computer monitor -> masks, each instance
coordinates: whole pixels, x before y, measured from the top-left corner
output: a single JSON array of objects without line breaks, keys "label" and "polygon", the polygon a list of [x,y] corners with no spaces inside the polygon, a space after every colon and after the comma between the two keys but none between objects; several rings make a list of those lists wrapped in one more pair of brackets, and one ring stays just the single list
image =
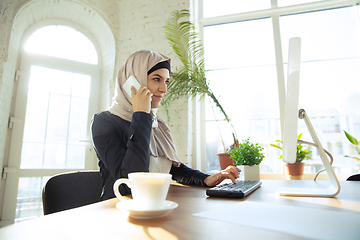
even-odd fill
[{"label": "computer monitor", "polygon": [[340,192],[340,184],[329,161],[312,125],[304,109],[299,110],[299,102],[300,64],[301,60],[300,56],[301,48],[301,38],[291,38],[289,42],[288,74],[286,95],[284,120],[283,125],[283,161],[287,163],[292,163],[296,162],[297,139],[298,117],[304,120],[314,143],[311,145],[316,147],[330,179],[330,186],[327,188],[317,188],[313,189],[305,188],[291,188],[279,189],[275,192],[282,196],[289,196],[334,197]]},{"label": "computer monitor", "polygon": [[287,86],[285,106],[285,110],[283,132],[283,161],[287,163],[296,163],[297,138],[298,120],[299,98],[300,69],[301,38],[297,37],[298,38],[291,38],[289,42],[288,73]]}]

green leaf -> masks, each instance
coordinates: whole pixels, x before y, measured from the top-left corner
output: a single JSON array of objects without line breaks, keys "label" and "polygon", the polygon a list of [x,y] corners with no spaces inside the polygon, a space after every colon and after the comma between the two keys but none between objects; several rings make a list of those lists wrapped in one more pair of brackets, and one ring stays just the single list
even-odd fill
[{"label": "green leaf", "polygon": [[[308,160],[313,159],[309,156],[306,156],[312,153],[312,151],[307,150],[308,148],[308,146],[304,146],[300,144],[297,144],[296,161],[297,162],[301,162],[305,159]],[[270,144],[270,146],[278,148],[282,150],[282,147],[279,146],[275,144]],[[302,133],[298,135],[297,139],[300,140]],[[278,140],[276,140],[276,142],[281,142],[282,144],[282,141]],[[278,158],[281,159],[282,159],[282,155]]]},{"label": "green leaf", "polygon": [[301,140],[300,139],[302,135],[302,133],[298,135],[297,140]]},{"label": "green leaf", "polygon": [[265,156],[262,152],[265,149],[258,144],[254,144],[249,141],[249,139],[248,139],[241,141],[238,146],[236,144],[229,152],[230,156],[233,160],[234,165],[248,165],[250,166],[255,165],[259,165],[262,161]]},{"label": "green leaf", "polygon": [[270,146],[275,147],[282,150],[282,147],[279,146],[275,144],[270,144]]},{"label": "green leaf", "polygon": [[351,143],[355,145],[358,145],[358,140],[354,137],[348,133],[344,130],[344,132],[346,136]]},{"label": "green leaf", "polygon": [[344,157],[352,158],[358,161],[360,161],[360,158],[359,157],[355,157],[346,155]]}]

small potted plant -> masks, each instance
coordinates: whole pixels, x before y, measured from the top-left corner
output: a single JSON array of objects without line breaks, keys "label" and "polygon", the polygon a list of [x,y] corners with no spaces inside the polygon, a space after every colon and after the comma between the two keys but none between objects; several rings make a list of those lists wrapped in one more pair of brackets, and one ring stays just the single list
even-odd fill
[{"label": "small potted plant", "polygon": [[[313,159],[308,155],[312,153],[312,151],[307,150],[309,146],[304,146],[300,144],[297,144],[296,161],[295,163],[285,163],[284,169],[287,176],[294,176],[299,178],[300,179],[303,174],[304,170],[305,163],[303,163],[303,160],[308,160]],[[282,146],[275,144],[269,144],[273,147],[275,147],[282,150]],[[300,140],[302,134],[299,134],[297,139]],[[283,142],[279,140],[276,140],[277,143],[281,143],[282,144]],[[282,159],[282,155],[280,155],[279,159]]]},{"label": "small potted plant", "polygon": [[233,145],[232,148],[228,152],[233,162],[233,165],[238,166],[244,166],[244,180],[260,180],[260,172],[259,165],[262,161],[265,155],[262,151],[265,149],[258,144],[259,143],[254,144],[250,142],[250,138],[249,138],[242,141],[241,143]]}]

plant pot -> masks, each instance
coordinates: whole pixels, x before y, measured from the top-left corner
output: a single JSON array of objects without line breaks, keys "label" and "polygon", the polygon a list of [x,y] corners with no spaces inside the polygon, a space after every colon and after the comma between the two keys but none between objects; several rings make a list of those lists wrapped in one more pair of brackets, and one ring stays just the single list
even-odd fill
[{"label": "plant pot", "polygon": [[245,181],[252,181],[254,180],[259,181],[260,179],[260,169],[259,165],[255,165],[251,166],[243,165],[245,166],[241,166],[242,172],[239,174],[242,174],[244,178]]},{"label": "plant pot", "polygon": [[231,159],[229,154],[227,153],[218,153],[219,161],[221,169],[222,170],[226,169],[229,165],[235,166],[232,161],[232,159]]},{"label": "plant pot", "polygon": [[284,170],[286,178],[292,180],[301,180],[304,170],[305,163],[301,162],[297,162],[293,163],[285,163],[284,166]]}]

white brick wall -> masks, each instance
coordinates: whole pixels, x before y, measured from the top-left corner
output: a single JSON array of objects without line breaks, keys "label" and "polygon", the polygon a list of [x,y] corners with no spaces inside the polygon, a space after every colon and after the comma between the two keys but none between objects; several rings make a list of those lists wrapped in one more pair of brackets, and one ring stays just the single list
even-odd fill
[{"label": "white brick wall", "polygon": [[[172,50],[165,37],[163,25],[164,27],[172,10],[178,10],[189,7],[189,1],[159,0],[146,1],[140,0],[133,0],[131,1],[121,1],[119,12],[119,34],[117,40],[117,55],[120,59],[117,63],[116,69],[119,69],[128,56],[135,51],[146,49],[157,51],[166,55],[172,59],[172,68],[174,69],[179,66],[179,62]],[[179,101],[179,103],[173,103],[174,107],[170,110],[171,121],[169,125],[180,159],[185,163],[187,163],[188,124],[187,120],[188,114],[187,102]],[[160,108],[159,116],[165,120],[167,115]]]},{"label": "white brick wall", "polygon": [[[160,52],[172,58],[172,68],[174,69],[180,64],[165,38],[163,27],[171,11],[189,8],[190,0],[76,0],[0,0],[0,7],[0,167],[5,166],[9,139],[7,137],[8,131],[7,126],[12,104],[14,83],[13,79],[17,65],[19,61],[18,56],[20,41],[24,32],[29,26],[38,21],[50,18],[67,19],[82,26],[92,34],[102,52],[101,61],[102,66],[101,73],[101,81],[99,110],[107,108],[110,104],[114,88],[114,81],[117,71],[130,54],[139,50],[148,49]],[[186,99],[172,104],[170,111],[171,117],[170,127],[179,155],[183,162],[187,163],[187,155],[189,145],[188,120],[188,107]],[[2,206],[4,180],[0,185],[0,206]],[[166,119],[164,112],[160,108],[159,115]],[[112,33],[113,37],[109,37]]]}]

